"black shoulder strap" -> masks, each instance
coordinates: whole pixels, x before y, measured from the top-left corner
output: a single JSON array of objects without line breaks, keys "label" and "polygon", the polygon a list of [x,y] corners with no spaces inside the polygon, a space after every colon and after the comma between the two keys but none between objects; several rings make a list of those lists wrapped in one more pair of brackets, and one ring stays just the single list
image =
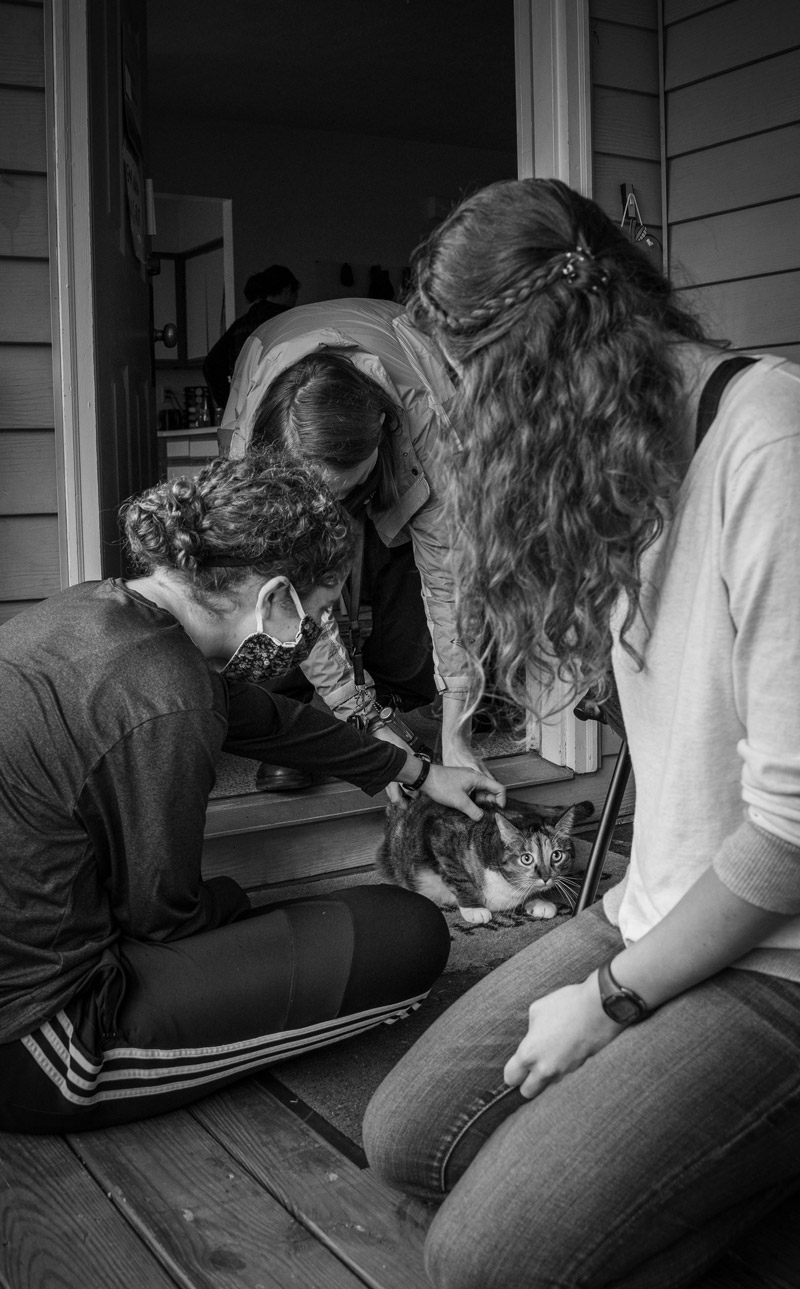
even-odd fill
[{"label": "black shoulder strap", "polygon": [[725,388],[733,377],[741,370],[754,363],[756,359],[746,355],[737,355],[726,360],[717,366],[707,381],[702,391],[697,412],[695,446],[696,452],[716,416],[720,400]]}]

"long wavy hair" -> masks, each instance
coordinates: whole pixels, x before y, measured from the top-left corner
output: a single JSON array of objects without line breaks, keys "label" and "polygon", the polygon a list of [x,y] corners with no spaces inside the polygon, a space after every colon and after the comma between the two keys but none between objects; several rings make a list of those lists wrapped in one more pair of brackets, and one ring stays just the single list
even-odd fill
[{"label": "long wavy hair", "polygon": [[298,454],[303,460],[336,469],[351,467],[365,460],[378,450],[378,478],[374,500],[379,509],[388,508],[397,498],[397,487],[391,462],[390,435],[398,430],[400,412],[387,392],[375,381],[359,370],[348,358],[336,353],[316,352],[307,355],[285,369],[272,381],[262,397],[253,423],[250,451],[260,451],[277,446]]},{"label": "long wavy hair", "polygon": [[318,586],[336,586],[346,575],[353,557],[354,541],[350,519],[321,482],[315,470],[280,453],[236,459],[215,459],[194,478],[179,478],[163,483],[125,502],[120,513],[128,549],[135,568],[149,574],[160,568],[179,580],[193,599],[210,609],[251,578],[254,572],[266,578],[286,575],[300,596]]},{"label": "long wavy hair", "polygon": [[642,554],[662,530],[678,485],[679,417],[684,392],[673,350],[675,340],[706,341],[699,323],[677,303],[670,284],[595,204],[555,179],[499,182],[466,199],[414,254],[415,292],[408,305],[413,323],[435,340],[460,375],[453,417],[462,445],[452,471],[451,516],[457,538],[456,578],[460,632],[472,655],[474,703],[482,692],[487,671],[518,707],[535,707],[525,683],[529,667],[550,683],[558,676],[568,684],[571,698],[588,687],[603,695],[610,664],[612,609],[621,594],[628,598],[621,631],[623,645],[640,666],[643,660],[626,638],[640,605]]}]

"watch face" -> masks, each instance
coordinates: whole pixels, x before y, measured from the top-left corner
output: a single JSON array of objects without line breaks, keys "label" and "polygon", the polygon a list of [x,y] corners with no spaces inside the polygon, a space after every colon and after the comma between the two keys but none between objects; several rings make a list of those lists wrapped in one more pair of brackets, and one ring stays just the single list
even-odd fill
[{"label": "watch face", "polygon": [[621,992],[603,999],[603,1007],[607,1014],[616,1022],[620,1024],[628,1024],[641,1019],[642,1010],[639,1004],[632,998]]}]

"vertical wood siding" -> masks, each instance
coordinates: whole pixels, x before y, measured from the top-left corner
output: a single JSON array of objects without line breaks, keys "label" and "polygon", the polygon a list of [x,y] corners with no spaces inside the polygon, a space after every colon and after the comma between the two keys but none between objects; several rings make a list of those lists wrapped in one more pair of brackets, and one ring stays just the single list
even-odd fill
[{"label": "vertical wood siding", "polygon": [[610,217],[619,223],[622,217],[621,184],[633,185],[642,218],[650,231],[661,241],[661,154],[658,46],[658,12],[656,0],[590,0],[590,17],[594,198]]},{"label": "vertical wood siding", "polygon": [[47,147],[45,105],[44,16],[42,4],[0,1],[0,298],[4,302],[0,317],[0,622],[60,588],[52,368],[47,191]]},{"label": "vertical wood siding", "polygon": [[673,280],[689,292],[712,334],[730,339],[734,348],[769,349],[800,361],[800,3],[770,0],[664,0],[667,181],[670,263]]}]

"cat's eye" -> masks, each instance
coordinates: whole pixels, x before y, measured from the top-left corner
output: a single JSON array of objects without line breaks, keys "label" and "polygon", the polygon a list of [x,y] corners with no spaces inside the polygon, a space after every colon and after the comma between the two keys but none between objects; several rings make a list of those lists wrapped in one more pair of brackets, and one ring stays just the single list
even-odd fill
[{"label": "cat's eye", "polygon": [[529,852],[521,852],[519,856],[519,862],[525,866],[529,866],[534,863],[534,856]]},{"label": "cat's eye", "polygon": [[552,864],[556,864],[561,863],[565,856],[563,852],[559,850],[552,850],[550,856],[550,861]]}]

